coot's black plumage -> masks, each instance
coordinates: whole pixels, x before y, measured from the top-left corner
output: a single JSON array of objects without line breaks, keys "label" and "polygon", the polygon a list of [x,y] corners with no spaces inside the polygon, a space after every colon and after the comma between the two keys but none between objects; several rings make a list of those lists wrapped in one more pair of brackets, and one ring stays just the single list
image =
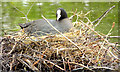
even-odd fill
[{"label": "coot's black plumage", "polygon": [[[25,29],[23,30],[28,33],[32,33],[37,32],[39,34],[45,35],[45,33],[47,33],[54,34],[59,33],[51,27],[44,19],[41,19],[37,20],[23,24],[19,24],[19,27],[20,25],[21,29]],[[64,32],[68,32],[73,26],[71,20],[69,20],[68,16],[67,18],[67,13],[66,12],[63,8],[59,8],[58,10],[57,8],[56,16],[56,20],[54,20],[48,19],[49,22],[57,29],[61,32],[64,33]]]}]

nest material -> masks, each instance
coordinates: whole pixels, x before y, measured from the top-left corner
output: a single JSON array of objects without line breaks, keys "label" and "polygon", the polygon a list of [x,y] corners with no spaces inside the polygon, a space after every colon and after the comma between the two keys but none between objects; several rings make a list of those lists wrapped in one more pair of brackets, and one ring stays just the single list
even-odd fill
[{"label": "nest material", "polygon": [[[90,71],[103,70],[101,71],[110,70],[118,70],[119,68],[119,64],[120,62],[118,57],[119,53],[118,51],[117,53],[117,48],[116,44],[112,43],[110,43],[105,37],[104,39],[97,34],[81,23],[80,22],[76,22],[73,24],[77,27],[83,27],[78,30],[78,29],[68,33],[65,33],[63,34],[64,36],[58,34],[56,35],[41,36],[37,37],[33,36],[29,36],[25,34],[21,35],[9,35],[8,37],[8,35],[1,40],[1,58],[3,70],[7,70],[20,71],[24,70],[25,71],[37,71],[35,70],[44,71],[84,71]],[[64,38],[67,37],[68,39]],[[67,40],[70,39],[71,41]],[[86,25],[88,24],[87,22]]]}]

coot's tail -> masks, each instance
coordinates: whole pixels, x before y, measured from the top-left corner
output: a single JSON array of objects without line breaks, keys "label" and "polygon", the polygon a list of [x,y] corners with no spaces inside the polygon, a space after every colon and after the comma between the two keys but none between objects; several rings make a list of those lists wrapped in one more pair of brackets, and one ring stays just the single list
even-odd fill
[{"label": "coot's tail", "polygon": [[26,28],[32,24],[27,23],[25,24],[20,24],[18,25],[22,28],[20,29]]}]

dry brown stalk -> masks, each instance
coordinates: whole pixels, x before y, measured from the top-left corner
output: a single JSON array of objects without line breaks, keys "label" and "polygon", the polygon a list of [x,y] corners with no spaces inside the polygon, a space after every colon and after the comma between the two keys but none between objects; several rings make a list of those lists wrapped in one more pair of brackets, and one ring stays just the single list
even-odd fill
[{"label": "dry brown stalk", "polygon": [[86,66],[85,65],[73,62],[68,62],[71,64],[75,64],[83,67],[91,71],[96,72]]}]

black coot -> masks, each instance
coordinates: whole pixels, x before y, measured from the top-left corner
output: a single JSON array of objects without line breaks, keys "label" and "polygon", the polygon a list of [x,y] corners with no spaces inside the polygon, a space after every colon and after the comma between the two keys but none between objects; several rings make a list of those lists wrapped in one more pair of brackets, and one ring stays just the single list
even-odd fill
[{"label": "black coot", "polygon": [[[51,27],[44,19],[40,19],[38,20],[37,20],[23,24],[19,24],[19,26],[20,26],[22,30],[23,28],[25,32],[30,33],[30,34],[35,32],[40,35],[40,34],[43,35],[50,34],[54,34],[59,33]],[[67,18],[67,13],[66,12],[63,8],[59,8],[58,10],[57,8],[56,16],[56,20],[54,20],[48,19],[49,22],[57,29],[61,32],[64,33],[64,32],[68,32],[73,26],[71,20],[69,20],[68,16]]]}]

